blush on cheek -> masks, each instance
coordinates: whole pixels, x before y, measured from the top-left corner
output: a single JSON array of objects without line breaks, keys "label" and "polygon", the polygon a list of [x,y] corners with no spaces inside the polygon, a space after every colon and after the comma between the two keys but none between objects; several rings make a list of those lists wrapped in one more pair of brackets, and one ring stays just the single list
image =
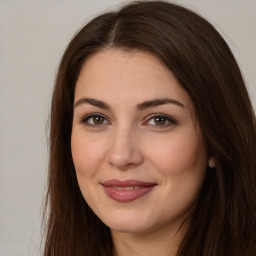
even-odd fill
[{"label": "blush on cheek", "polygon": [[80,165],[87,162],[88,161],[93,160],[94,157],[93,157],[95,150],[93,150],[93,144],[89,143],[88,142],[84,137],[83,139],[83,134],[79,134],[79,132],[73,132],[71,138],[71,148],[73,160],[74,162],[78,162],[79,164]]},{"label": "blush on cheek", "polygon": [[200,173],[202,168],[206,168],[207,162],[206,157],[204,152],[204,148],[201,143],[190,141],[191,145],[189,147],[188,142],[184,143],[182,141],[175,143],[160,147],[156,147],[151,150],[151,156],[154,156],[154,162],[158,169],[167,174],[178,174],[185,170],[188,172],[192,171],[195,172],[199,171]]}]

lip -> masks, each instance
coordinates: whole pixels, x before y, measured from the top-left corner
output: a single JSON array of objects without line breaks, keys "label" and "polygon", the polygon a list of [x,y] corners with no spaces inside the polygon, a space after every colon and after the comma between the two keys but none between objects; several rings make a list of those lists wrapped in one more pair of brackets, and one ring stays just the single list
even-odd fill
[{"label": "lip", "polygon": [[157,184],[156,183],[140,181],[141,180],[120,180],[112,179],[101,183],[107,195],[112,199],[119,202],[130,202],[135,200],[143,196],[149,192],[153,189],[154,189]]}]

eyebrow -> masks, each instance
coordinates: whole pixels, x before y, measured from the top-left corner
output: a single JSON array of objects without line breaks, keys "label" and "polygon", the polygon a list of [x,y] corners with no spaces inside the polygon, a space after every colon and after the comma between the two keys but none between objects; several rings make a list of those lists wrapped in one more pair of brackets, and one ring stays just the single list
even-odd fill
[{"label": "eyebrow", "polygon": [[82,98],[80,99],[75,103],[74,108],[82,104],[87,103],[94,106],[107,110],[109,110],[112,108],[106,103],[105,103],[102,101],[90,98]]},{"label": "eyebrow", "polygon": [[185,108],[185,106],[181,103],[178,101],[172,99],[166,98],[162,98],[164,99],[157,99],[146,101],[142,103],[138,104],[137,108],[138,110],[142,110],[152,107],[154,107],[166,104],[174,104],[181,107]]},{"label": "eyebrow", "polygon": [[[185,106],[183,104],[176,100],[167,98],[162,98],[160,99],[155,99],[146,101],[137,105],[137,109],[140,111],[144,110],[148,108],[154,107],[167,104],[173,104],[183,108],[185,108]],[[111,106],[106,103],[102,101],[91,98],[81,98],[75,103],[74,108],[80,105],[85,103],[101,108],[105,110],[111,110]]]}]

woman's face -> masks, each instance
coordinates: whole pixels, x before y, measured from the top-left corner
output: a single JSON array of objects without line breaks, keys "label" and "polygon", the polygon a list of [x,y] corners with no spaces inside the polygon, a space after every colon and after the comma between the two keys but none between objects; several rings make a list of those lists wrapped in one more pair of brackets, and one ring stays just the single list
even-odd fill
[{"label": "woman's face", "polygon": [[179,227],[197,200],[204,179],[207,162],[207,158],[204,145],[201,136],[200,128],[191,99],[172,74],[158,59],[149,54],[137,51],[125,51],[117,49],[108,49],[97,53],[87,59],[81,70],[75,89],[73,126],[71,139],[73,159],[80,188],[87,203],[99,218],[114,231],[139,233],[150,232],[167,228]]}]

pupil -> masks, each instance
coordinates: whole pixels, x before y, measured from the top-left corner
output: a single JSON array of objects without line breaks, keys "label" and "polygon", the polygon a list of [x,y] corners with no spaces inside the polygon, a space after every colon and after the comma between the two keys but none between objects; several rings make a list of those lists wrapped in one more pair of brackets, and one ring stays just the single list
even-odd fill
[{"label": "pupil", "polygon": [[93,120],[95,124],[102,124],[103,122],[103,118],[99,116],[95,117],[94,116]]},{"label": "pupil", "polygon": [[161,117],[156,117],[155,120],[155,124],[160,125],[164,125],[165,123],[165,118]]}]

